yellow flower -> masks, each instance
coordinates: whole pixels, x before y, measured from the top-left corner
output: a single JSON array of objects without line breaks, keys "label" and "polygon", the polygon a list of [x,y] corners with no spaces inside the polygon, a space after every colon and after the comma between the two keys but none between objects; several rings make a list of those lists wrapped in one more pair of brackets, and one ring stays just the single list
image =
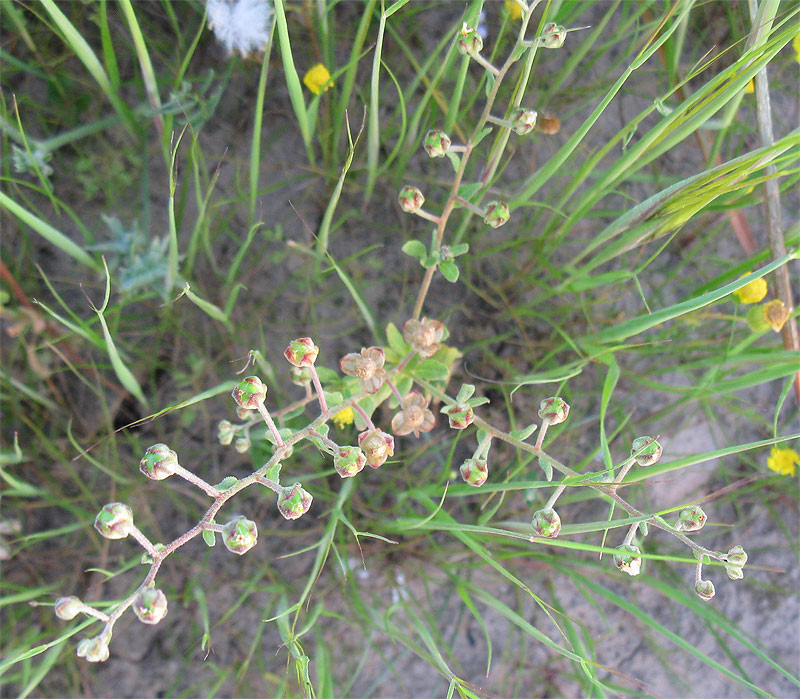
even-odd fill
[{"label": "yellow flower", "polygon": [[[751,282],[734,292],[733,295],[737,297],[740,303],[747,304],[759,303],[767,295],[767,283],[762,277]],[[749,274],[748,273],[739,278]]]},{"label": "yellow flower", "polygon": [[800,64],[800,32],[793,37],[792,45],[795,52],[795,57],[798,64]]},{"label": "yellow flower", "polygon": [[331,76],[329,71],[322,63],[318,63],[309,70],[304,76],[303,81],[307,88],[316,95],[318,95],[325,90],[329,89],[331,82]]},{"label": "yellow flower", "polygon": [[333,421],[339,429],[343,429],[347,425],[354,423],[354,413],[352,408],[348,407],[335,414],[332,419]]},{"label": "yellow flower", "polygon": [[767,461],[768,468],[782,475],[790,475],[794,476],[796,466],[800,466],[800,457],[794,449],[773,447]]},{"label": "yellow flower", "polygon": [[755,92],[754,81],[755,80],[751,79],[746,86],[744,90],[745,94],[751,94]]},{"label": "yellow flower", "polygon": [[514,0],[505,0],[505,8],[509,15],[511,19],[516,20],[520,20],[522,16],[522,8],[520,4]]}]

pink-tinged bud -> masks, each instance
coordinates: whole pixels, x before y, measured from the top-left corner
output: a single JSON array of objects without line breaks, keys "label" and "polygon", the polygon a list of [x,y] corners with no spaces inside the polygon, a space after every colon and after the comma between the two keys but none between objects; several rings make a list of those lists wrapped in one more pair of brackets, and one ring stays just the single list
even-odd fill
[{"label": "pink-tinged bud", "polygon": [[289,343],[284,353],[287,360],[294,366],[299,368],[313,366],[319,353],[319,347],[314,344],[313,340],[309,337],[304,337],[296,339]]},{"label": "pink-tinged bud", "polygon": [[442,131],[434,129],[427,132],[423,142],[423,146],[429,157],[434,158],[444,157],[448,150],[451,144],[449,136]]},{"label": "pink-tinged bud", "polygon": [[449,424],[450,428],[461,430],[469,426],[474,421],[474,412],[472,407],[467,403],[459,403],[445,408],[441,411],[448,416]]},{"label": "pink-tinged bud", "polygon": [[406,321],[403,327],[403,337],[422,358],[429,358],[439,350],[441,346],[440,342],[444,338],[445,326],[441,321],[428,319],[423,316],[422,320],[410,319]]},{"label": "pink-tinged bud", "polygon": [[557,49],[563,46],[567,35],[567,32],[565,28],[555,23],[548,23],[544,28],[540,40],[540,45],[548,49]]},{"label": "pink-tinged bud", "polygon": [[225,524],[222,531],[222,540],[225,547],[230,551],[238,555],[243,555],[257,544],[258,536],[258,531],[255,522],[240,515],[238,515]]},{"label": "pink-tinged bud", "polygon": [[488,477],[488,470],[487,461],[484,459],[468,458],[462,464],[459,469],[461,476],[466,483],[475,487],[480,487],[485,483]]},{"label": "pink-tinged bud", "polygon": [[251,446],[251,442],[249,438],[245,436],[239,436],[234,441],[234,447],[237,452],[241,454],[245,453],[249,450]]},{"label": "pink-tinged bud", "polygon": [[561,521],[559,516],[555,510],[551,508],[547,508],[536,511],[533,516],[531,524],[535,535],[546,538],[556,538],[561,530]]},{"label": "pink-tinged bud", "polygon": [[129,535],[131,526],[133,525],[133,515],[130,507],[122,503],[117,502],[105,505],[98,514],[95,520],[94,525],[95,529],[104,537],[110,539],[120,539],[125,538]]},{"label": "pink-tinged bud", "polygon": [[268,389],[258,376],[250,376],[239,382],[232,392],[232,396],[237,404],[242,408],[250,410],[258,409],[259,404],[264,403]]},{"label": "pink-tinged bud", "polygon": [[176,465],[178,467],[178,460],[176,452],[169,448],[167,445],[159,443],[151,446],[147,449],[144,456],[140,461],[139,468],[140,472],[149,478],[155,480],[162,480],[174,474]]},{"label": "pink-tinged bud", "polygon": [[497,228],[505,224],[510,218],[510,211],[508,206],[505,202],[499,201],[493,201],[489,203],[484,211],[483,222],[493,228]]},{"label": "pink-tinged bud", "polygon": [[635,576],[639,574],[641,570],[641,566],[642,562],[640,549],[634,545],[628,544],[623,544],[617,548],[613,558],[615,566],[621,571],[631,576]]},{"label": "pink-tinged bud", "polygon": [[253,415],[253,411],[249,409],[238,406],[237,405],[236,412],[238,419],[244,422],[251,420]]},{"label": "pink-tinged bud", "polygon": [[541,401],[538,413],[540,419],[547,422],[551,425],[556,425],[564,422],[569,415],[570,407],[564,400],[558,397],[551,397]]},{"label": "pink-tinged bud", "polygon": [[715,588],[712,581],[708,580],[701,580],[696,582],[695,587],[695,592],[699,598],[705,601],[709,601],[715,596]]},{"label": "pink-tinged bud", "polygon": [[227,420],[221,420],[218,425],[218,440],[221,445],[230,445],[233,440],[234,434],[233,426],[231,422]]},{"label": "pink-tinged bud", "polygon": [[277,505],[280,513],[285,519],[292,520],[302,517],[309,509],[312,503],[313,499],[312,495],[302,488],[300,483],[296,483],[289,487],[284,487],[278,495]]},{"label": "pink-tinged bud", "polygon": [[675,527],[678,531],[691,532],[699,531],[703,527],[707,520],[707,516],[699,506],[691,506],[681,510],[677,521]]},{"label": "pink-tinged bud", "polygon": [[80,599],[74,596],[58,598],[54,605],[54,611],[57,617],[64,620],[72,620],[83,610],[83,604]]},{"label": "pink-tinged bud", "polygon": [[360,433],[358,437],[359,446],[365,455],[367,463],[371,468],[376,469],[383,465],[389,457],[393,456],[394,452],[394,438],[390,435],[378,429],[371,429]]},{"label": "pink-tinged bud", "polygon": [[308,386],[312,381],[312,376],[308,367],[292,367],[290,371],[290,377],[293,384],[300,386]]},{"label": "pink-tinged bud", "polygon": [[663,449],[659,442],[653,438],[646,436],[638,437],[632,441],[631,455],[636,454],[635,459],[638,465],[644,467],[650,466],[656,463],[661,457]]},{"label": "pink-tinged bud", "polygon": [[80,641],[77,647],[77,657],[83,657],[89,662],[105,662],[109,657],[109,650],[107,642],[100,636],[92,638],[84,639]]},{"label": "pink-tinged bud", "polygon": [[142,623],[149,624],[157,624],[167,615],[167,599],[162,591],[151,586],[146,588],[139,593],[132,604],[132,608],[136,616]]},{"label": "pink-tinged bud", "polygon": [[410,213],[414,213],[420,209],[424,204],[425,198],[421,191],[415,187],[406,185],[400,192],[398,197],[398,201],[403,211]]},{"label": "pink-tinged bud", "polygon": [[457,45],[459,53],[466,56],[472,55],[480,53],[483,47],[483,42],[481,37],[477,30],[469,27],[464,23],[458,35]]},{"label": "pink-tinged bud", "polygon": [[510,119],[514,132],[519,135],[525,135],[533,131],[536,125],[538,117],[537,111],[521,107],[518,107],[511,112]]},{"label": "pink-tinged bud", "polygon": [[363,469],[367,462],[367,458],[363,452],[359,447],[349,446],[340,447],[334,457],[334,467],[338,474],[343,478],[353,477],[359,473]]}]

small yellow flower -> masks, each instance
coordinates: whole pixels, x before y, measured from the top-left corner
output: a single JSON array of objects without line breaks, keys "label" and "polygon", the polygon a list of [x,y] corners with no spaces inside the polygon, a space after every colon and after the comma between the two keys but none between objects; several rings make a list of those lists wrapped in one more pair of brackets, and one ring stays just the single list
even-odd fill
[{"label": "small yellow flower", "polygon": [[750,79],[744,90],[745,94],[751,94],[755,92],[754,81],[753,79]]},{"label": "small yellow flower", "polygon": [[[737,297],[740,303],[747,304],[759,303],[767,295],[767,283],[762,277],[753,281],[734,292],[733,295]],[[749,274],[748,273],[739,278]]]},{"label": "small yellow flower", "polygon": [[800,64],[800,32],[793,37],[792,45],[795,52],[795,57],[798,64]]},{"label": "small yellow flower", "polygon": [[512,20],[520,20],[522,16],[522,8],[520,4],[514,0],[505,0],[505,8],[509,15]]},{"label": "small yellow flower", "polygon": [[303,81],[307,88],[316,95],[330,88],[331,83],[331,76],[329,71],[322,63],[318,63],[309,70],[304,76]]},{"label": "small yellow flower", "polygon": [[354,413],[352,408],[348,407],[335,414],[332,419],[338,428],[342,429],[346,426],[352,424],[354,421]]},{"label": "small yellow flower", "polygon": [[767,303],[762,306],[762,312],[764,320],[774,332],[780,332],[789,317],[789,313],[782,301],[777,299]]},{"label": "small yellow flower", "polygon": [[773,447],[767,461],[768,468],[782,475],[789,475],[794,476],[796,466],[800,466],[800,457],[794,449]]}]

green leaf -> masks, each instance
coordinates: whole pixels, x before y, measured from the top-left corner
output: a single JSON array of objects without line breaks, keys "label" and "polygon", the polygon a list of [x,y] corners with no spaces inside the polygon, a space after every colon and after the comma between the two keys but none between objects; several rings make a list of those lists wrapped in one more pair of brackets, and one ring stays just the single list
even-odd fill
[{"label": "green leaf", "polygon": [[469,251],[469,244],[465,243],[461,243],[450,247],[450,251],[454,257],[461,256]]},{"label": "green leaf", "polygon": [[404,253],[412,257],[422,260],[427,256],[427,249],[421,241],[413,239],[404,244],[401,249]]},{"label": "green leaf", "polygon": [[482,185],[479,181],[474,183],[462,184],[458,190],[458,196],[465,200],[469,201],[481,190]]},{"label": "green leaf", "polygon": [[238,483],[238,478],[231,476],[227,476],[218,484],[214,486],[216,490],[221,491],[225,491],[229,489]]},{"label": "green leaf", "polygon": [[481,131],[475,138],[472,143],[473,148],[479,144],[486,136],[492,132],[493,128],[488,126],[481,130]]},{"label": "green leaf", "polygon": [[552,465],[550,464],[549,460],[543,457],[539,457],[538,462],[540,467],[544,473],[548,481],[552,481],[553,471]]},{"label": "green leaf", "polygon": [[512,431],[511,434],[513,437],[521,441],[525,441],[538,427],[538,424],[534,423],[524,428],[517,430]]},{"label": "green leaf", "polygon": [[419,364],[419,366],[414,370],[414,374],[425,380],[434,381],[447,379],[449,375],[450,371],[448,366],[438,361],[431,359],[427,359]]},{"label": "green leaf", "polygon": [[460,167],[460,157],[458,153],[450,151],[447,151],[445,154],[450,161],[453,167],[454,172],[458,171]]},{"label": "green leaf", "polygon": [[387,342],[390,348],[396,352],[401,357],[405,356],[410,350],[410,346],[405,341],[401,333],[393,323],[389,323],[386,327],[386,332]]},{"label": "green leaf", "polygon": [[422,259],[421,263],[424,268],[428,269],[435,266],[438,262],[437,258],[433,255],[429,255]]},{"label": "green leaf", "polygon": [[266,479],[279,483],[281,467],[281,463],[277,462],[268,469],[264,475]]},{"label": "green leaf", "polygon": [[456,397],[456,401],[459,403],[463,403],[470,399],[473,395],[475,391],[475,386],[471,384],[463,384]]},{"label": "green leaf", "polygon": [[439,269],[442,274],[448,282],[454,283],[458,280],[459,274],[459,270],[455,263],[451,261],[445,261],[440,264]]},{"label": "green leaf", "polygon": [[202,532],[202,537],[204,541],[208,547],[214,547],[216,542],[215,532],[207,529]]}]

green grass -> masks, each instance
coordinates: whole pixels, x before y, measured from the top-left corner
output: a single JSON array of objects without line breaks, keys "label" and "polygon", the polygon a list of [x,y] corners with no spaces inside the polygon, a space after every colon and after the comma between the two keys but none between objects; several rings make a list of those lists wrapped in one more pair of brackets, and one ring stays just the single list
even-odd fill
[{"label": "green grass", "polygon": [[[227,57],[208,28],[204,2],[1,2],[0,207],[2,261],[2,540],[11,558],[3,564],[0,679],[9,696],[56,696],[106,692],[111,680],[120,696],[567,696],[731,694],[781,697],[798,692],[797,631],[784,626],[797,602],[798,482],[765,467],[772,446],[798,448],[797,346],[773,332],[753,333],[733,292],[762,276],[775,299],[782,269],[796,286],[800,229],[786,214],[798,209],[797,63],[792,42],[800,31],[800,11],[790,2],[764,1],[754,26],[745,3],[620,0],[600,5],[566,0],[540,2],[527,26],[530,40],[551,20],[572,28],[561,50],[515,46],[520,26],[500,2],[438,3],[363,1],[275,3],[275,22],[263,54]],[[269,388],[267,404],[284,428],[302,429],[317,413],[293,406],[305,393],[290,382],[282,351],[295,336],[315,338],[325,389],[351,399],[357,389],[339,377],[340,356],[382,344],[391,367],[409,350],[397,331],[415,310],[446,324],[453,351],[397,373],[401,394],[413,385],[432,396],[438,426],[420,439],[397,437],[395,455],[382,467],[342,481],[318,449],[299,441],[281,474],[314,493],[313,509],[296,523],[279,518],[272,493],[248,488],[223,510],[258,522],[260,545],[241,558],[194,540],[165,560],[157,580],[169,599],[169,615],[155,628],[123,615],[106,664],[88,664],[74,655],[79,640],[99,633],[101,624],[55,619],[51,603],[70,594],[109,611],[138,587],[147,572],[132,541],[104,541],[91,526],[104,503],[126,502],[151,542],[169,542],[198,522],[209,499],[176,478],[156,483],[142,478],[136,465],[149,444],[168,443],[184,465],[212,484],[259,469],[274,452],[255,423],[245,455],[218,443],[217,424],[237,417],[229,394],[249,357]],[[436,401],[450,402],[465,382],[492,401],[475,409],[484,423],[511,432],[535,424],[540,399],[558,394],[572,406],[568,421],[548,428],[541,468],[532,434],[492,440],[487,484],[475,490],[457,475],[481,435],[449,429]],[[710,523],[691,539],[711,551],[741,543],[750,556],[743,581],[728,581],[721,564],[705,565],[718,593],[708,604],[695,597],[693,551],[656,526],[688,504],[702,504]],[[659,434],[666,449],[661,463],[629,473],[618,494],[645,515],[633,514],[584,478],[624,462],[634,436]],[[487,113],[502,118],[520,104],[561,122],[557,133],[484,130]],[[474,26],[483,7],[489,34],[482,53],[501,73],[497,81],[455,47],[464,20]],[[559,539],[531,538],[530,520],[563,478]],[[512,220],[495,231],[453,200],[455,176],[472,206],[507,200]],[[475,144],[469,156],[429,160],[420,144],[431,128],[444,128],[456,144]],[[643,574],[629,579],[611,563],[614,548],[637,526]],[[408,183],[424,191],[426,211],[447,220],[438,225],[400,211],[396,193]],[[442,245],[469,244],[451,284],[431,266]],[[304,72],[321,61],[335,79],[330,90],[314,96],[302,83]],[[362,404],[381,428],[388,430],[393,412],[388,388]],[[411,239],[423,241],[425,267],[400,249]],[[355,444],[356,428],[330,426],[338,444]],[[750,95],[744,88],[766,66],[769,83]],[[764,108],[769,97],[774,135],[764,142]]]}]

